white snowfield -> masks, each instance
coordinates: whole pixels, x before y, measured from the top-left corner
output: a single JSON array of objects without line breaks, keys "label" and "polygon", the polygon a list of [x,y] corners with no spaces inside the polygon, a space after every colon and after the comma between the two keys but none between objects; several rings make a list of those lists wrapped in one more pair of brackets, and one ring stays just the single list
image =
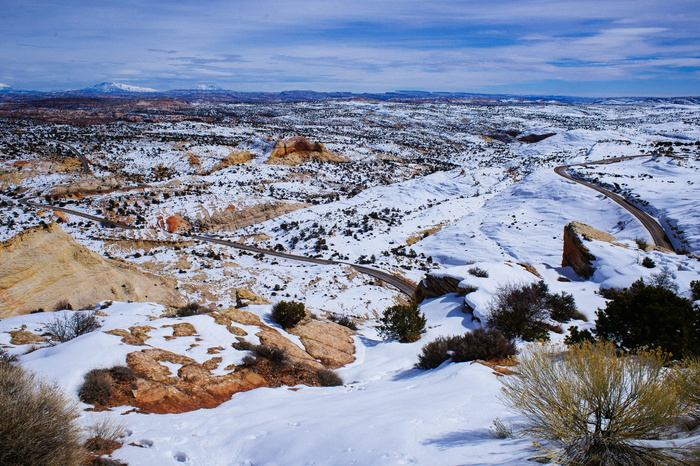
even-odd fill
[{"label": "white snowfield", "polygon": [[[624,111],[611,106],[588,108],[545,106],[519,109],[533,117],[532,134],[557,130],[557,135],[533,145],[514,145],[508,153],[489,148],[490,163],[465,156],[454,162],[462,167],[382,186],[370,186],[356,196],[299,210],[230,235],[265,233],[272,237],[266,244],[282,243],[289,249],[293,237],[318,225],[328,229],[388,208],[402,212],[395,226],[376,220],[371,232],[329,235],[327,257],[334,251],[354,261],[361,256],[377,255],[376,267],[399,271],[418,282],[426,272],[401,258],[381,255],[383,251],[406,243],[407,238],[437,225],[442,229],[409,246],[432,261],[434,273],[453,277],[478,289],[464,297],[450,294],[421,303],[428,329],[418,342],[407,344],[381,340],[374,327],[377,315],[394,302],[396,293],[361,277],[351,278],[342,267],[305,265],[289,261],[258,260],[249,255],[236,257],[238,279],[255,285],[285,282],[283,299],[299,299],[321,317],[327,311],[367,316],[355,338],[356,362],[337,370],[345,385],[326,388],[284,387],[239,393],[216,408],[169,415],[139,414],[124,407],[101,413],[83,411],[91,406],[83,404],[80,421],[85,426],[104,416],[125,424],[124,446],[111,455],[132,465],[271,466],[324,465],[521,465],[536,454],[529,436],[496,439],[491,429],[496,419],[516,427],[525,420],[498,401],[501,383],[492,370],[478,363],[446,363],[433,370],[414,369],[422,346],[440,336],[463,334],[482,324],[463,310],[466,302],[482,322],[489,316],[494,294],[504,285],[529,283],[541,280],[518,263],[530,264],[554,293],[570,292],[588,321],[573,321],[580,329],[591,328],[597,311],[606,301],[596,292],[605,287],[626,287],[640,278],[667,271],[683,297],[690,297],[690,281],[700,279],[700,261],[690,256],[638,250],[635,239],[648,239],[646,232],[632,216],[605,197],[555,175],[553,166],[637,153],[640,146],[677,135],[700,140],[700,129],[682,122],[595,128],[599,121]],[[230,347],[235,337],[206,315],[180,319],[160,318],[163,307],[148,303],[114,303],[105,310],[102,329],[59,345],[23,354],[27,347],[12,347],[8,331],[23,328],[39,334],[53,315],[40,313],[0,320],[0,343],[18,355],[26,368],[55,381],[75,400],[86,371],[125,363],[126,354],[143,348],[128,345],[102,331],[139,325],[154,326],[148,345],[185,354],[201,362],[207,361],[206,347],[223,346],[221,367],[240,362],[245,353]],[[652,162],[646,158],[576,170],[610,183],[615,182],[650,205],[646,209],[680,231],[691,254],[700,253],[700,202],[697,154],[680,161],[666,157]],[[623,246],[594,241],[585,243],[597,259],[595,275],[584,282],[569,268],[561,267],[563,228],[574,220],[614,235]],[[227,193],[225,184],[195,198],[172,198],[161,205],[166,212],[189,211],[204,203],[244,201],[250,192]],[[246,181],[291,169],[257,164],[252,167],[230,167],[207,177],[212,186],[227,178]],[[182,321],[195,325],[198,335],[167,340],[173,329],[162,326]],[[191,257],[194,270],[210,281],[227,280],[226,270],[202,268],[198,257]],[[172,155],[153,151],[152,162],[130,150],[131,168],[160,163]],[[77,229],[70,230],[88,247],[104,253],[104,244]],[[246,147],[257,156],[270,149],[267,140],[251,138]],[[591,127],[564,131],[566,118],[586,118]],[[165,263],[178,260],[172,251],[162,251],[147,259]],[[269,323],[270,306],[251,306],[247,308]],[[626,109],[623,116],[643,118],[650,109]],[[313,253],[313,243],[300,242],[292,253]],[[538,119],[541,115],[562,120],[561,127],[547,126]],[[475,266],[487,271],[489,278],[473,277],[468,271]],[[466,118],[487,118],[476,109],[465,107]],[[640,265],[645,256],[657,263],[653,270]],[[348,111],[361,111],[363,103],[346,103]],[[279,228],[294,221],[300,226],[292,232]],[[220,305],[234,305],[234,298],[222,295]],[[386,105],[395,118],[403,107]],[[675,109],[696,116],[698,107]],[[552,342],[562,341],[565,334],[551,334]],[[48,187],[55,182],[48,177],[38,184]],[[507,108],[493,108],[503,119]],[[308,277],[320,277],[320,282],[310,285]],[[280,188],[292,189],[292,183],[278,183]],[[700,435],[681,442],[698,443]],[[351,156],[366,157],[365,148]],[[27,214],[17,211],[18,222]],[[146,256],[131,261],[142,264]]]}]

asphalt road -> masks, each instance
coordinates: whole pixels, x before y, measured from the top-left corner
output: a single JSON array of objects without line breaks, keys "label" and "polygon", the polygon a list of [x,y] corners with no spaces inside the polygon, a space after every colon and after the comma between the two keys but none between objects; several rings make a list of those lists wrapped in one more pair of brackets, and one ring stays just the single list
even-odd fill
[{"label": "asphalt road", "polygon": [[646,213],[630,203],[623,197],[593,183],[577,179],[568,174],[566,170],[570,167],[577,166],[608,164],[639,157],[650,157],[646,155],[638,155],[636,156],[618,157],[604,160],[575,164],[559,166],[554,169],[555,173],[566,179],[585,186],[598,192],[606,196],[629,212],[640,221],[640,222],[649,233],[655,245],[674,251],[675,251],[665,232],[658,222]]}]

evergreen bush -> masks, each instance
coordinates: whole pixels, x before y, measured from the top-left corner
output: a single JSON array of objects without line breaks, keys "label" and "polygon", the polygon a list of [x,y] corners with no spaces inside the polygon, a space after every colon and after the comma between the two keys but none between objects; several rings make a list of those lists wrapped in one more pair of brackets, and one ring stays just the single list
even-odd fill
[{"label": "evergreen bush", "polygon": [[462,336],[439,337],[422,348],[416,368],[423,369],[429,369],[437,367],[445,361],[451,358],[453,362],[463,362],[477,360],[499,360],[508,358],[516,354],[516,348],[514,343],[503,336],[499,330],[491,328],[490,329],[478,328],[471,332],[467,332]]},{"label": "evergreen bush", "polygon": [[422,314],[416,304],[412,305],[395,305],[386,309],[380,319],[380,324],[377,328],[380,335],[385,339],[396,339],[402,343],[416,342],[425,331],[426,317]]},{"label": "evergreen bush", "polygon": [[640,279],[627,288],[608,294],[611,298],[604,309],[598,311],[595,332],[597,337],[611,340],[621,348],[628,350],[644,347],[660,348],[678,358],[700,354],[700,309],[689,300],[678,296],[672,290],[660,285],[647,285]]},{"label": "evergreen bush", "polygon": [[273,306],[271,316],[272,320],[280,325],[285,329],[293,327],[303,320],[306,315],[304,303],[293,301],[282,301],[277,303]]}]

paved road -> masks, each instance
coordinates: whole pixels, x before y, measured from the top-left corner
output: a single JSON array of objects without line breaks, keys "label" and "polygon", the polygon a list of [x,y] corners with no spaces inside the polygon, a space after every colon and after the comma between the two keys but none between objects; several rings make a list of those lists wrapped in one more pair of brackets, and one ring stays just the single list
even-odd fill
[{"label": "paved road", "polygon": [[571,176],[566,170],[570,167],[603,164],[609,164],[635,158],[644,157],[650,157],[647,155],[638,155],[634,156],[618,157],[604,160],[559,166],[554,169],[555,173],[569,180],[590,188],[608,197],[629,212],[638,219],[651,236],[655,245],[674,251],[674,249],[665,232],[656,220],[640,209],[631,204],[623,197],[593,183],[577,179]]},{"label": "paved road", "polygon": [[71,151],[81,162],[83,167],[83,173],[87,176],[91,176],[92,173],[89,162],[85,156],[79,151],[74,147],[64,142],[53,140],[49,140],[49,142],[61,145],[65,147]]},{"label": "paved road", "polygon": [[[210,236],[185,234],[184,236],[206,242],[217,244],[251,252],[292,260],[309,263],[325,265],[349,265],[362,273],[385,282],[410,296],[414,295],[416,288],[413,284],[386,272],[372,268],[355,264],[338,261],[301,256],[239,243]],[[103,224],[113,228],[135,230],[140,228],[135,226],[112,221],[102,217],[70,209],[31,201],[35,198],[24,198],[17,201],[22,204],[38,208],[50,210],[56,210]]]}]

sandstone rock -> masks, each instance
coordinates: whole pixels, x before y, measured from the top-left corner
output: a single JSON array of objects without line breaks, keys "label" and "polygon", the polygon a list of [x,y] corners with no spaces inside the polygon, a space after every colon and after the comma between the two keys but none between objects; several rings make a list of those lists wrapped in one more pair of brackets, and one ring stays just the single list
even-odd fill
[{"label": "sandstone rock", "polygon": [[616,240],[614,236],[595,229],[587,225],[577,222],[570,222],[564,229],[562,266],[570,266],[580,276],[584,278],[588,278],[593,275],[595,270],[592,263],[596,259],[584,244],[583,240],[589,241],[594,240],[612,242]]},{"label": "sandstone rock", "polygon": [[282,349],[286,352],[289,358],[294,362],[304,364],[320,370],[324,366],[294,343],[282,335],[276,330],[270,327],[266,327],[256,334],[260,340],[260,344],[271,346]]},{"label": "sandstone rock", "polygon": [[243,325],[247,325],[262,326],[264,325],[260,319],[257,315],[249,311],[233,308],[226,309],[222,309],[216,312],[222,315],[229,318],[233,321]]},{"label": "sandstone rock", "polygon": [[191,230],[191,226],[188,221],[179,216],[170,216],[165,219],[166,229],[169,233],[180,232],[185,231],[186,232]]},{"label": "sandstone rock", "polygon": [[448,276],[436,276],[428,273],[426,276],[419,284],[416,291],[416,296],[419,303],[426,299],[435,298],[449,293],[460,292],[459,284],[461,280],[457,278]]},{"label": "sandstone rock", "polygon": [[122,337],[122,342],[129,345],[140,346],[144,346],[147,344],[144,342],[150,338],[148,332],[156,328],[149,326],[134,326],[129,328],[129,331],[122,329],[114,329],[109,331],[105,331],[105,333]]},{"label": "sandstone rock", "polygon": [[183,322],[181,323],[165,325],[163,327],[173,327],[173,335],[165,337],[166,340],[170,340],[179,337],[192,336],[197,334],[196,328],[189,322]]},{"label": "sandstone rock", "polygon": [[24,325],[21,330],[16,331],[12,331],[6,332],[11,335],[11,339],[10,344],[15,345],[23,345],[30,344],[43,343],[46,339],[29,331],[24,330]]},{"label": "sandstone rock", "polygon": [[0,244],[0,318],[29,313],[37,308],[52,309],[61,301],[68,300],[74,308],[86,308],[105,300],[132,301],[142,302],[147,301],[182,307],[186,303],[174,290],[177,283],[173,280],[142,272],[127,263],[105,258],[80,245],[56,224],[33,227]]},{"label": "sandstone rock", "polygon": [[335,153],[327,151],[323,145],[317,142],[312,142],[305,138],[301,137],[294,137],[287,140],[281,140],[277,142],[266,163],[272,164],[295,165],[310,161],[344,161],[346,159]]},{"label": "sandstone rock", "polygon": [[249,334],[246,331],[239,327],[232,325],[233,320],[229,317],[218,312],[214,312],[207,314],[214,318],[217,324],[225,326],[229,332],[235,335],[240,336],[245,336]]},{"label": "sandstone rock", "polygon": [[288,202],[273,202],[265,201],[255,205],[236,206],[231,205],[222,210],[212,212],[202,209],[197,215],[199,226],[204,232],[213,232],[223,230],[236,230],[260,223],[303,208],[309,207],[309,204]]},{"label": "sandstone rock", "polygon": [[299,324],[293,328],[289,329],[289,333],[299,336],[301,341],[305,348],[306,352],[310,354],[313,358],[320,360],[326,367],[335,368],[341,367],[354,361],[355,348],[351,337],[354,333],[351,329],[337,324],[333,322],[313,320],[308,322]]},{"label": "sandstone rock", "polygon": [[237,289],[236,292],[236,307],[239,308],[245,307],[251,305],[268,305],[272,303],[270,301],[251,292],[247,290],[243,289]]}]

